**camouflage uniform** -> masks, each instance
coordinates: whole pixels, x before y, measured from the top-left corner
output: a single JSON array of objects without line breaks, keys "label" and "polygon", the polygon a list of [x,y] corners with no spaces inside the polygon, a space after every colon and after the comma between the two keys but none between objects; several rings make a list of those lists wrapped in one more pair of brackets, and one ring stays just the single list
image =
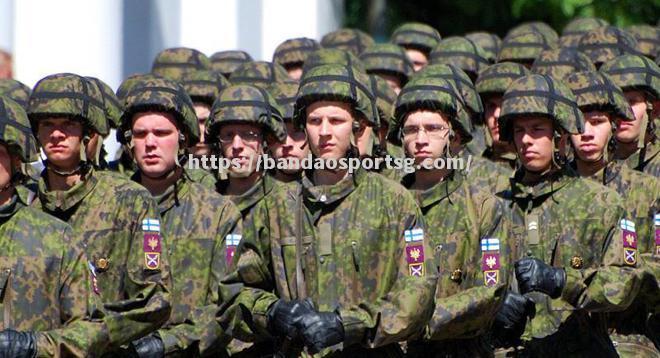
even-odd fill
[{"label": "camouflage uniform", "polygon": [[209,70],[211,67],[211,61],[207,56],[195,49],[181,47],[179,48],[171,48],[163,50],[156,57],[152,65],[151,73],[155,75],[174,80],[180,80],[184,74],[190,72],[198,70]]},{"label": "camouflage uniform", "polygon": [[597,28],[604,26],[608,26],[609,24],[606,20],[598,18],[577,18],[572,20],[563,28],[561,36],[559,39],[559,46],[562,48],[566,48],[577,49],[579,41],[585,33]]},{"label": "camouflage uniform", "polygon": [[262,88],[266,88],[273,83],[280,82],[289,81],[290,79],[286,70],[280,65],[275,63],[262,61],[253,61],[241,65],[235,69],[230,78],[231,84],[247,84]]},{"label": "camouflage uniform", "polygon": [[583,71],[596,71],[595,67],[589,58],[584,54],[574,49],[566,48],[559,48],[541,52],[532,65],[531,72],[533,73],[551,76],[558,80],[562,80],[571,73]]},{"label": "camouflage uniform", "polygon": [[405,23],[397,27],[393,32],[391,36],[390,42],[405,48],[409,48],[416,49],[428,55],[437,45],[441,38],[439,32],[431,26],[421,23],[409,22],[411,23]]},{"label": "camouflage uniform", "polygon": [[625,31],[613,26],[603,26],[594,29],[584,34],[581,38],[578,44],[577,49],[587,55],[598,69],[604,63],[624,54],[636,54],[638,43],[632,35]]},{"label": "camouflage uniform", "polygon": [[321,44],[323,48],[338,49],[350,52],[357,57],[367,48],[375,44],[374,40],[370,35],[360,30],[347,28],[343,28],[324,35],[321,40]]},{"label": "camouflage uniform", "polygon": [[520,63],[527,66],[531,66],[535,59],[544,51],[556,48],[556,43],[548,40],[542,33],[534,31],[529,32],[515,33],[511,34],[504,38],[498,54],[497,62],[513,62]]},{"label": "camouflage uniform", "polygon": [[439,43],[430,54],[430,64],[451,64],[461,69],[474,81],[480,71],[486,68],[490,64],[486,58],[486,54],[482,48],[470,40],[464,37],[453,36],[442,40]]},{"label": "camouflage uniform", "polygon": [[[82,163],[81,181],[66,191],[52,191],[48,187],[46,170],[38,183],[38,195],[32,206],[70,223],[76,235],[75,245],[81,245],[88,257],[94,283],[89,294],[94,296],[102,303],[102,307],[91,307],[103,311],[104,337],[113,348],[145,335],[159,327],[166,321],[170,313],[169,292],[171,285],[166,243],[160,235],[157,207],[148,191],[136,184],[109,172],[96,171]],[[39,120],[54,115],[82,116],[84,131],[94,130],[100,133],[104,131],[105,114],[99,89],[90,81],[82,77],[70,74],[60,74],[46,77],[38,82],[30,98],[28,114],[32,122],[33,130],[37,130]],[[147,244],[153,242],[158,243],[158,250],[150,250]]]},{"label": "camouflage uniform", "polygon": [[[229,200],[218,195],[213,190],[192,181],[184,169],[180,178],[163,193],[155,197],[159,207],[163,233],[167,236],[173,282],[172,297],[172,312],[167,323],[156,333],[163,343],[164,353],[169,356],[205,355],[223,350],[230,338],[215,320],[215,313],[219,303],[218,289],[220,280],[231,264],[233,252],[241,237],[242,223],[239,211]],[[129,94],[126,101],[127,107],[122,121],[129,126],[133,116],[141,110],[150,107],[173,113],[178,125],[188,142],[196,141],[199,134],[198,122],[190,101],[183,90],[174,83],[162,79],[139,83]],[[139,170],[132,179],[139,183],[142,174]],[[189,88],[193,93],[200,94],[199,87]],[[205,81],[194,84],[205,85]],[[189,79],[188,86],[193,85]]]},{"label": "camouflage uniform", "polygon": [[[265,314],[279,295],[282,299],[311,298],[318,310],[339,312],[346,335],[342,347],[334,346],[323,351],[321,355],[334,354],[342,355],[379,356],[401,354],[397,342],[420,333],[430,313],[436,278],[428,272],[430,262],[423,254],[428,251],[421,214],[411,195],[402,187],[375,173],[367,172],[360,168],[334,185],[317,186],[305,175],[301,184],[278,185],[269,197],[258,204],[254,222],[258,236],[244,240],[239,248],[238,270],[229,276],[227,282],[243,282],[246,286],[235,301],[253,313],[253,331],[259,336],[267,336]],[[337,65],[327,65],[314,68],[304,75],[296,106],[296,120],[303,126],[306,106],[336,93],[347,97],[353,107],[367,118],[373,116],[366,90],[366,74]],[[336,76],[333,81],[323,80],[326,75]],[[356,86],[356,91],[351,94],[350,85]],[[379,348],[369,350],[362,347]]]},{"label": "camouflage uniform", "polygon": [[485,54],[485,58],[492,64],[496,62],[499,51],[502,41],[499,36],[493,33],[483,32],[473,32],[464,36],[469,40],[470,40],[479,46],[483,49]]},{"label": "camouflage uniform", "polygon": [[[622,199],[616,192],[592,181],[578,178],[568,165],[546,175],[536,184],[523,184],[521,180],[525,169],[519,170],[512,180],[510,189],[497,194],[510,202],[505,218],[512,223],[512,232],[504,246],[506,268],[526,256],[564,270],[565,283],[555,298],[540,292],[523,293],[535,302],[536,313],[527,324],[525,332],[522,337],[523,350],[517,352],[537,356],[569,356],[616,355],[608,336],[605,321],[593,312],[605,312],[625,309],[637,294],[644,274],[637,256],[634,224],[626,218]],[[503,140],[513,141],[512,120],[520,116],[546,114],[552,118],[556,128],[574,134],[583,132],[584,120],[572,94],[562,83],[541,75],[529,75],[514,81],[506,91],[499,123]],[[515,283],[511,289],[519,289]]]},{"label": "camouflage uniform", "polygon": [[247,52],[238,50],[231,50],[227,51],[222,51],[214,53],[210,58],[211,62],[211,68],[212,70],[221,74],[225,77],[229,78],[236,68],[245,63],[253,61],[253,59]]},{"label": "camouflage uniform", "polygon": [[[504,279],[491,282],[485,280],[483,272],[476,268],[484,266],[481,263],[480,240],[502,240],[506,230],[501,226],[502,202],[493,195],[491,188],[474,186],[463,170],[452,170],[443,180],[427,190],[411,190],[423,213],[432,252],[433,268],[439,279],[436,289],[434,312],[426,331],[425,341],[410,342],[408,352],[409,356],[423,356],[433,352],[434,356],[470,356],[489,353],[490,349],[481,336],[486,333],[499,306],[506,283]],[[469,123],[464,123],[456,116],[462,109],[462,102],[449,81],[437,78],[422,77],[414,80],[404,88],[397,102],[396,120],[400,129],[406,116],[412,110],[423,108],[436,111],[441,111],[449,116],[453,129],[463,133],[469,129]],[[407,174],[401,183],[409,189],[414,182],[415,174]]]},{"label": "camouflage uniform", "polygon": [[[611,77],[614,83],[625,90],[643,89],[648,97],[655,99],[660,98],[660,67],[652,61],[640,55],[623,55],[603,64],[601,71]],[[639,150],[627,158],[616,158],[624,160],[629,167],[655,177],[660,177],[660,140],[656,129],[659,125],[658,118],[651,118],[651,112],[650,99],[647,98],[647,112],[641,120],[645,122],[641,124]],[[648,143],[644,142],[649,136],[651,138]]]},{"label": "camouflage uniform", "polygon": [[625,28],[638,42],[637,50],[644,55],[651,59],[653,59],[660,51],[660,29],[649,25],[635,25]]},{"label": "camouflage uniform", "polygon": [[272,62],[280,65],[286,68],[290,66],[298,66],[303,65],[306,59],[310,53],[320,49],[320,45],[316,40],[302,37],[304,38],[296,38],[287,40],[281,43],[275,50]]}]

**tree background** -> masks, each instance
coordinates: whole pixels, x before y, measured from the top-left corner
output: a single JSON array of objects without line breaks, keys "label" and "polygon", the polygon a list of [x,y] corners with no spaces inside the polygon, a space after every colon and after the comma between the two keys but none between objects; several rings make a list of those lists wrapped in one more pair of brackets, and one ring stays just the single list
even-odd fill
[{"label": "tree background", "polygon": [[427,23],[435,27],[443,37],[454,35],[461,35],[475,31],[489,31],[504,36],[508,30],[518,24],[528,21],[545,21],[560,33],[565,24],[575,17],[600,17],[617,26],[623,27],[634,24],[646,24],[657,25],[660,14],[660,0],[477,0],[345,0],[345,26],[364,30],[370,33],[379,41],[386,41],[395,27],[404,22],[415,21]]}]

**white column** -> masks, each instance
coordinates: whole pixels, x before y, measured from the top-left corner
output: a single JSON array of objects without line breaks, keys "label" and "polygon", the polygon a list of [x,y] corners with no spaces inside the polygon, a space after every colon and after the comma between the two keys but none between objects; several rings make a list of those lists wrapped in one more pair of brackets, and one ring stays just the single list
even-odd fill
[{"label": "white column", "polygon": [[184,1],[181,5],[180,20],[181,24],[180,43],[181,46],[195,48],[209,56],[218,51],[238,48],[238,5],[239,0],[198,0],[196,1]]},{"label": "white column", "polygon": [[14,30],[13,32],[14,22],[14,0],[0,0],[0,49],[2,49],[11,52],[13,51],[13,38]]}]

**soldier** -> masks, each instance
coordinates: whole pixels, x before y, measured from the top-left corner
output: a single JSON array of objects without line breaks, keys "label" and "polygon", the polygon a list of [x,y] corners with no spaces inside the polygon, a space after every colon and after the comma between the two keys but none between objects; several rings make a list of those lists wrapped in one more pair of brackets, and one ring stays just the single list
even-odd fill
[{"label": "soldier", "polygon": [[514,62],[522,64],[529,69],[542,51],[548,50],[556,48],[556,42],[550,42],[542,33],[534,31],[515,33],[508,35],[503,40],[498,57],[497,62]]},{"label": "soldier", "polygon": [[617,124],[617,151],[614,159],[624,160],[629,167],[656,177],[660,177],[660,139],[656,130],[658,126],[657,122],[660,115],[660,67],[652,61],[641,55],[625,55],[616,58],[604,64],[601,71],[611,77],[615,84],[622,89],[635,115],[635,120],[631,122],[622,122]]},{"label": "soldier", "polygon": [[[194,182],[187,176],[187,170],[178,165],[180,150],[198,142],[199,126],[191,100],[179,85],[166,79],[152,79],[140,82],[129,93],[126,100],[126,111],[122,117],[124,141],[130,144],[139,169],[131,178],[149,190],[158,203],[163,231],[169,242],[169,255],[173,280],[172,295],[173,309],[168,321],[161,329],[132,343],[127,351],[142,357],[206,355],[223,351],[230,338],[215,320],[215,312],[219,303],[218,284],[230,265],[235,245],[240,241],[242,228],[240,212],[230,200],[222,197],[209,188]],[[158,251],[158,246],[150,246],[150,251]]]},{"label": "soldier", "polygon": [[[436,278],[430,270],[427,241],[421,214],[410,193],[400,186],[379,175],[360,168],[352,173],[328,163],[327,169],[317,168],[304,173],[301,183],[294,186],[277,186],[271,195],[260,203],[255,213],[256,237],[244,240],[239,247],[238,270],[227,277],[226,283],[242,282],[245,286],[236,300],[252,313],[253,333],[259,337],[276,337],[285,340],[281,353],[296,354],[285,348],[301,344],[306,346],[308,353],[334,354],[378,357],[401,353],[397,342],[419,333],[430,315]],[[358,117],[373,117],[365,73],[339,65],[316,66],[304,74],[295,107],[295,121],[306,129],[312,153],[321,163],[358,157],[354,132],[359,125]]]},{"label": "soldier", "polygon": [[413,65],[408,58],[404,50],[397,45],[389,44],[378,44],[368,48],[360,55],[360,59],[364,64],[367,73],[377,75],[386,80],[388,84],[397,95],[413,73]]},{"label": "soldier", "polygon": [[566,48],[577,49],[580,39],[585,33],[597,28],[604,26],[608,26],[609,24],[606,20],[598,18],[576,18],[572,20],[563,28],[561,36],[559,39],[559,46],[562,48]]},{"label": "soldier", "polygon": [[366,33],[358,29],[342,28],[324,35],[321,40],[321,44],[323,48],[338,49],[350,52],[357,57],[367,48],[375,44],[374,39]]},{"label": "soldier", "polygon": [[428,65],[430,52],[436,47],[441,38],[439,32],[431,26],[421,23],[411,22],[402,24],[395,29],[391,36],[390,42],[398,45],[404,48],[406,54],[412,63],[415,73]]},{"label": "soldier", "polygon": [[640,53],[649,58],[652,59],[660,52],[660,29],[646,24],[642,24],[640,25],[633,25],[626,28],[626,31],[636,38],[638,45],[637,49]]},{"label": "soldier", "polygon": [[2,218],[0,225],[3,255],[0,261],[2,266],[3,324],[0,333],[0,355],[8,357],[26,357],[85,356],[99,354],[108,343],[104,336],[108,332],[99,319],[89,319],[87,289],[89,282],[86,259],[80,247],[75,244],[71,227],[58,219],[27,206],[25,201],[17,194],[16,187],[21,181],[21,163],[25,163],[36,155],[37,151],[25,111],[21,105],[6,97],[0,96],[0,125],[2,129],[0,136],[0,214]]},{"label": "soldier", "polygon": [[237,68],[244,63],[251,62],[253,59],[247,52],[239,50],[230,50],[226,51],[222,51],[214,53],[210,58],[211,62],[211,66],[212,70],[218,72],[224,76],[225,78],[229,78],[233,72]]},{"label": "soldier", "polygon": [[510,189],[497,194],[508,201],[506,217],[512,224],[512,234],[504,244],[504,254],[501,260],[514,276],[503,305],[496,317],[492,332],[498,347],[514,346],[520,354],[535,356],[565,356],[616,355],[605,327],[594,313],[622,310],[628,307],[638,292],[644,273],[639,267],[635,224],[626,217],[621,197],[614,191],[589,180],[576,177],[568,165],[564,164],[567,135],[583,133],[584,119],[570,90],[560,82],[544,75],[528,75],[514,81],[505,92],[499,119],[500,138],[513,142],[521,164],[512,179]]},{"label": "soldier", "polygon": [[486,53],[477,44],[466,38],[454,36],[442,40],[430,54],[431,64],[451,64],[461,69],[469,76],[472,81],[476,80],[478,73],[487,67],[489,63],[486,59]]},{"label": "soldier", "polygon": [[[112,349],[154,331],[168,319],[171,309],[169,302],[170,277],[166,242],[161,238],[157,206],[148,191],[135,183],[109,172],[95,170],[87,161],[85,147],[91,136],[107,133],[107,125],[100,89],[86,78],[71,74],[56,74],[44,78],[37,83],[30,98],[28,113],[33,129],[47,158],[46,167],[38,183],[38,194],[32,206],[69,223],[77,236],[74,245],[81,245],[87,255],[93,283],[89,294],[95,296],[103,307],[91,307],[104,311],[105,338]],[[149,250],[151,241],[158,243],[158,250]]]},{"label": "soldier", "polygon": [[264,89],[276,82],[284,82],[290,80],[288,73],[281,65],[275,63],[263,61],[253,61],[241,65],[235,69],[230,78],[231,84],[246,84],[258,87]]},{"label": "soldier", "polygon": [[375,75],[369,75],[370,81],[370,89],[376,100],[376,107],[378,112],[379,120],[378,131],[377,136],[380,149],[389,155],[395,157],[403,157],[403,151],[401,147],[394,142],[397,140],[391,141],[390,138],[397,135],[390,131],[392,127],[391,124],[394,111],[394,104],[397,98],[397,94],[391,89],[385,80]]},{"label": "soldier", "polygon": [[[433,258],[433,267],[439,278],[435,296],[435,308],[424,338],[408,344],[408,356],[426,356],[432,352],[433,356],[476,356],[490,354],[490,348],[484,337],[500,304],[506,285],[506,278],[499,274],[499,254],[481,254],[480,242],[497,243],[504,238],[506,229],[502,227],[502,201],[494,196],[489,188],[473,185],[464,169],[451,167],[433,168],[429,165],[404,176],[401,182],[415,197],[424,215],[428,239],[433,251],[427,254]],[[395,130],[400,134],[407,157],[414,158],[416,165],[442,160],[448,165],[454,155],[453,151],[471,140],[470,123],[462,104],[462,100],[449,81],[435,77],[422,76],[414,79],[405,86],[396,103]]]},{"label": "soldier", "polygon": [[[276,83],[269,88],[269,91],[282,110],[282,117],[286,130],[286,140],[283,142],[274,142],[270,144],[269,149],[270,153],[275,160],[291,160],[300,162],[310,154],[306,134],[302,129],[293,125],[294,106],[299,85],[294,82],[287,82],[285,83]],[[281,169],[277,167],[274,172],[273,177],[279,181],[284,182],[292,182],[300,179],[302,174],[302,167],[299,165]]]},{"label": "soldier", "polygon": [[558,80],[562,80],[570,74],[583,71],[596,71],[595,67],[589,58],[584,54],[574,49],[568,48],[560,48],[556,49],[542,51],[533,63],[531,70],[532,73],[551,76]]},{"label": "soldier", "polygon": [[177,48],[169,48],[162,51],[156,56],[152,65],[151,73],[154,75],[171,79],[176,81],[180,80],[185,73],[201,70],[209,70],[211,67],[211,62],[209,58],[198,50],[182,47]]},{"label": "soldier", "polygon": [[486,56],[485,57],[489,62],[490,64],[494,64],[496,62],[500,47],[502,41],[498,35],[494,33],[484,32],[475,32],[464,35],[468,40],[472,41],[483,49]]},{"label": "soldier", "polygon": [[297,81],[302,75],[304,62],[310,53],[320,49],[320,45],[316,40],[302,37],[304,38],[296,38],[287,40],[277,46],[273,55],[273,62],[278,64],[285,68],[290,78]]},{"label": "soldier", "polygon": [[[110,128],[115,129],[119,128],[119,122],[123,111],[123,107],[120,103],[114,92],[109,85],[97,78],[93,77],[87,77],[87,79],[95,83],[102,93],[103,105],[105,112],[106,120]],[[105,157],[107,153],[103,145],[103,139],[108,136],[93,136],[86,147],[87,153],[86,151],[87,158],[91,158],[91,163],[97,170],[104,170],[108,168],[109,164],[106,162]]]},{"label": "soldier", "polygon": [[[621,90],[605,75],[595,72],[578,72],[567,77],[566,82],[576,96],[577,103],[585,118],[585,133],[570,136],[575,155],[571,165],[581,177],[591,178],[599,183],[615,190],[631,206],[628,210],[634,220],[636,232],[639,239],[637,244],[640,256],[651,256],[655,245],[654,219],[656,210],[660,209],[660,182],[654,178],[626,167],[622,162],[609,161],[617,143],[613,139],[615,132],[615,118],[621,121],[634,121],[634,115]],[[638,356],[646,351],[652,351],[655,357],[658,353],[650,340],[642,335],[648,330],[645,323],[650,309],[644,305],[641,299],[636,299],[630,308],[623,314],[611,314],[610,327],[614,327],[617,333],[610,333],[620,356]]]},{"label": "soldier", "polygon": [[597,69],[604,63],[624,54],[637,54],[638,43],[632,35],[625,31],[613,26],[601,26],[590,31],[584,34],[579,41],[577,49],[587,55],[592,61]]}]

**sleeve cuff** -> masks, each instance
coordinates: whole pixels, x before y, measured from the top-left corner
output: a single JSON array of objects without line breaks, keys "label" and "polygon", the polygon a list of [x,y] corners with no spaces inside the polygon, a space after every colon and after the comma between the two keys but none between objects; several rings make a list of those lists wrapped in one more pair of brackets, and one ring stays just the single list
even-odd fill
[{"label": "sleeve cuff", "polygon": [[342,324],[344,329],[344,346],[350,346],[356,344],[362,343],[364,337],[366,332],[366,326],[358,316],[356,316],[354,311],[344,309],[340,309],[338,312],[342,320]]}]

